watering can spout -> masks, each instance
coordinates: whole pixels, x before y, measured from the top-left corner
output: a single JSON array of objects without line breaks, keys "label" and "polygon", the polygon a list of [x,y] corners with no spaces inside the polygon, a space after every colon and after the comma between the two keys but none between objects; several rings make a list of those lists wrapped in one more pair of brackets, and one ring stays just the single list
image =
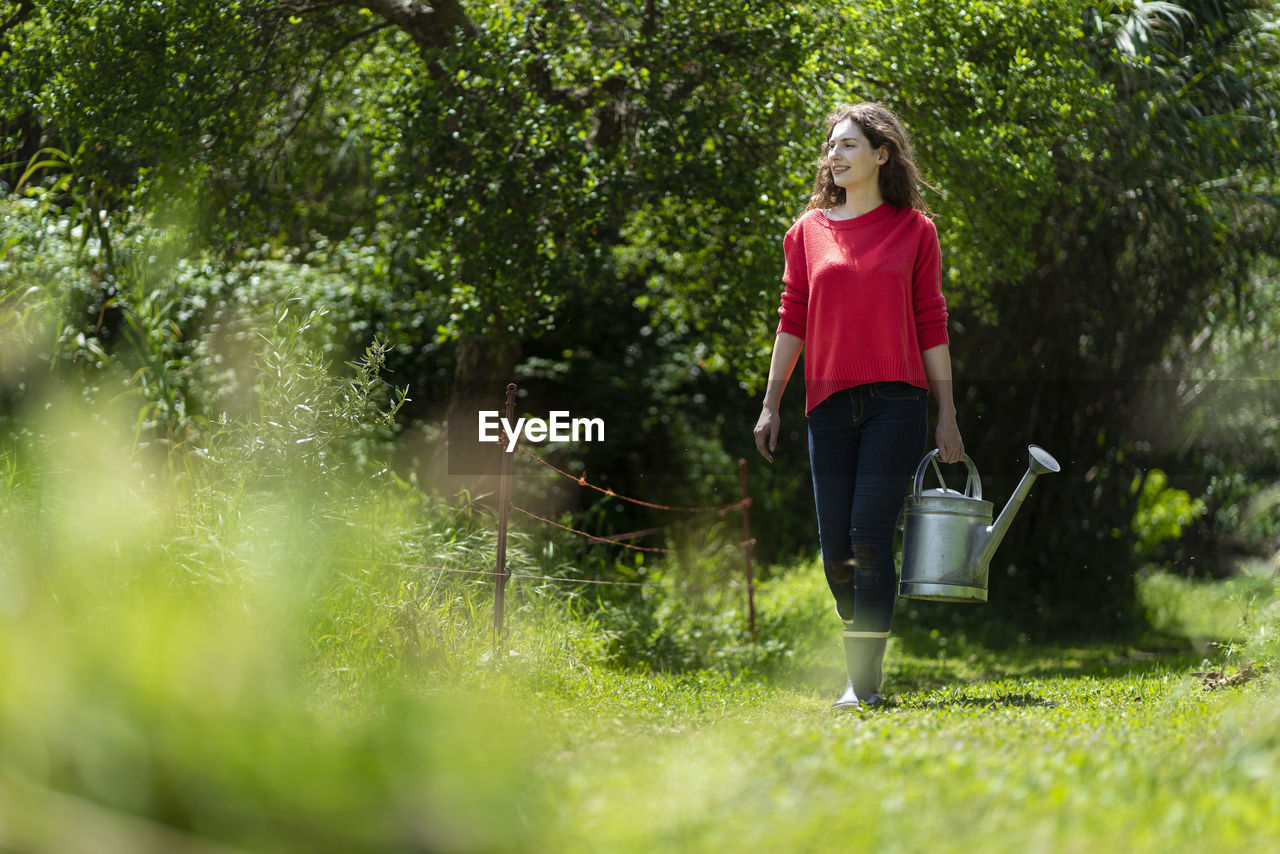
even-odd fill
[{"label": "watering can spout", "polygon": [[985,536],[980,539],[976,565],[983,566],[988,564],[1005,535],[1013,519],[1029,492],[1034,481],[1042,474],[1060,472],[1060,465],[1051,454],[1036,445],[1030,445],[1028,449],[1029,455],[1028,469],[993,525],[986,529]]}]

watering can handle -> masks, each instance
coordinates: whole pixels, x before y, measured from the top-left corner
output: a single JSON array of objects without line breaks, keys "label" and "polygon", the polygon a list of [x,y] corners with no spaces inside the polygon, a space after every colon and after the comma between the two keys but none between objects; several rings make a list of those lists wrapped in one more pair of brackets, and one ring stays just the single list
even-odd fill
[{"label": "watering can handle", "polygon": [[[918,501],[921,497],[924,475],[931,462],[939,483],[944,490],[948,489],[936,459],[939,449],[934,449],[925,455],[918,467],[915,475],[912,493],[912,498]],[[982,488],[979,474],[971,458],[967,454],[962,456],[960,461],[968,466],[968,475],[964,494],[968,497],[982,499]]]}]

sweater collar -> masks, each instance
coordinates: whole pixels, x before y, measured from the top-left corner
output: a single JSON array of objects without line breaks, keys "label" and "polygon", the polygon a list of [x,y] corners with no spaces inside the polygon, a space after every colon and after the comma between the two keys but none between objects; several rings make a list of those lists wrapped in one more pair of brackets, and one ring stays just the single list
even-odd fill
[{"label": "sweater collar", "polygon": [[860,228],[882,222],[893,214],[898,209],[886,201],[866,213],[854,218],[831,220],[821,208],[814,211],[815,219],[825,226],[834,230],[847,230]]}]

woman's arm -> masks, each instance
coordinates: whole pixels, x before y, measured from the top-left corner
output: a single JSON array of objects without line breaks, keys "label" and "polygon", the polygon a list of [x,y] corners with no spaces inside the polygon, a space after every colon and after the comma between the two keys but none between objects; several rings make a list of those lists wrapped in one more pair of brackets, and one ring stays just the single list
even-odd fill
[{"label": "woman's arm", "polygon": [[953,387],[949,346],[942,344],[923,351],[922,355],[930,389],[938,403],[938,423],[934,436],[939,450],[938,458],[944,462],[951,463],[959,461],[964,452],[963,441],[958,427],[956,411],[953,399]]},{"label": "woman's arm", "polygon": [[803,339],[791,333],[779,332],[776,337],[771,359],[766,391],[761,414],[753,431],[757,448],[763,457],[770,462],[774,461],[770,453],[775,450],[780,427],[779,407],[782,395],[803,347]]}]

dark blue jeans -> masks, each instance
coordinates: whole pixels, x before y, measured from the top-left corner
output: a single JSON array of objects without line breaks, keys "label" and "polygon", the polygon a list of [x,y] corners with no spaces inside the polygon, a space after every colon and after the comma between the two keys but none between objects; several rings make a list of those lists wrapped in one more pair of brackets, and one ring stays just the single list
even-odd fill
[{"label": "dark blue jeans", "polygon": [[826,577],[842,620],[853,622],[852,630],[882,632],[890,631],[896,596],[897,580],[893,554],[893,537],[910,481],[925,452],[928,422],[927,391],[904,382],[866,384],[834,393],[810,412],[808,424],[810,455],[821,550]]}]

